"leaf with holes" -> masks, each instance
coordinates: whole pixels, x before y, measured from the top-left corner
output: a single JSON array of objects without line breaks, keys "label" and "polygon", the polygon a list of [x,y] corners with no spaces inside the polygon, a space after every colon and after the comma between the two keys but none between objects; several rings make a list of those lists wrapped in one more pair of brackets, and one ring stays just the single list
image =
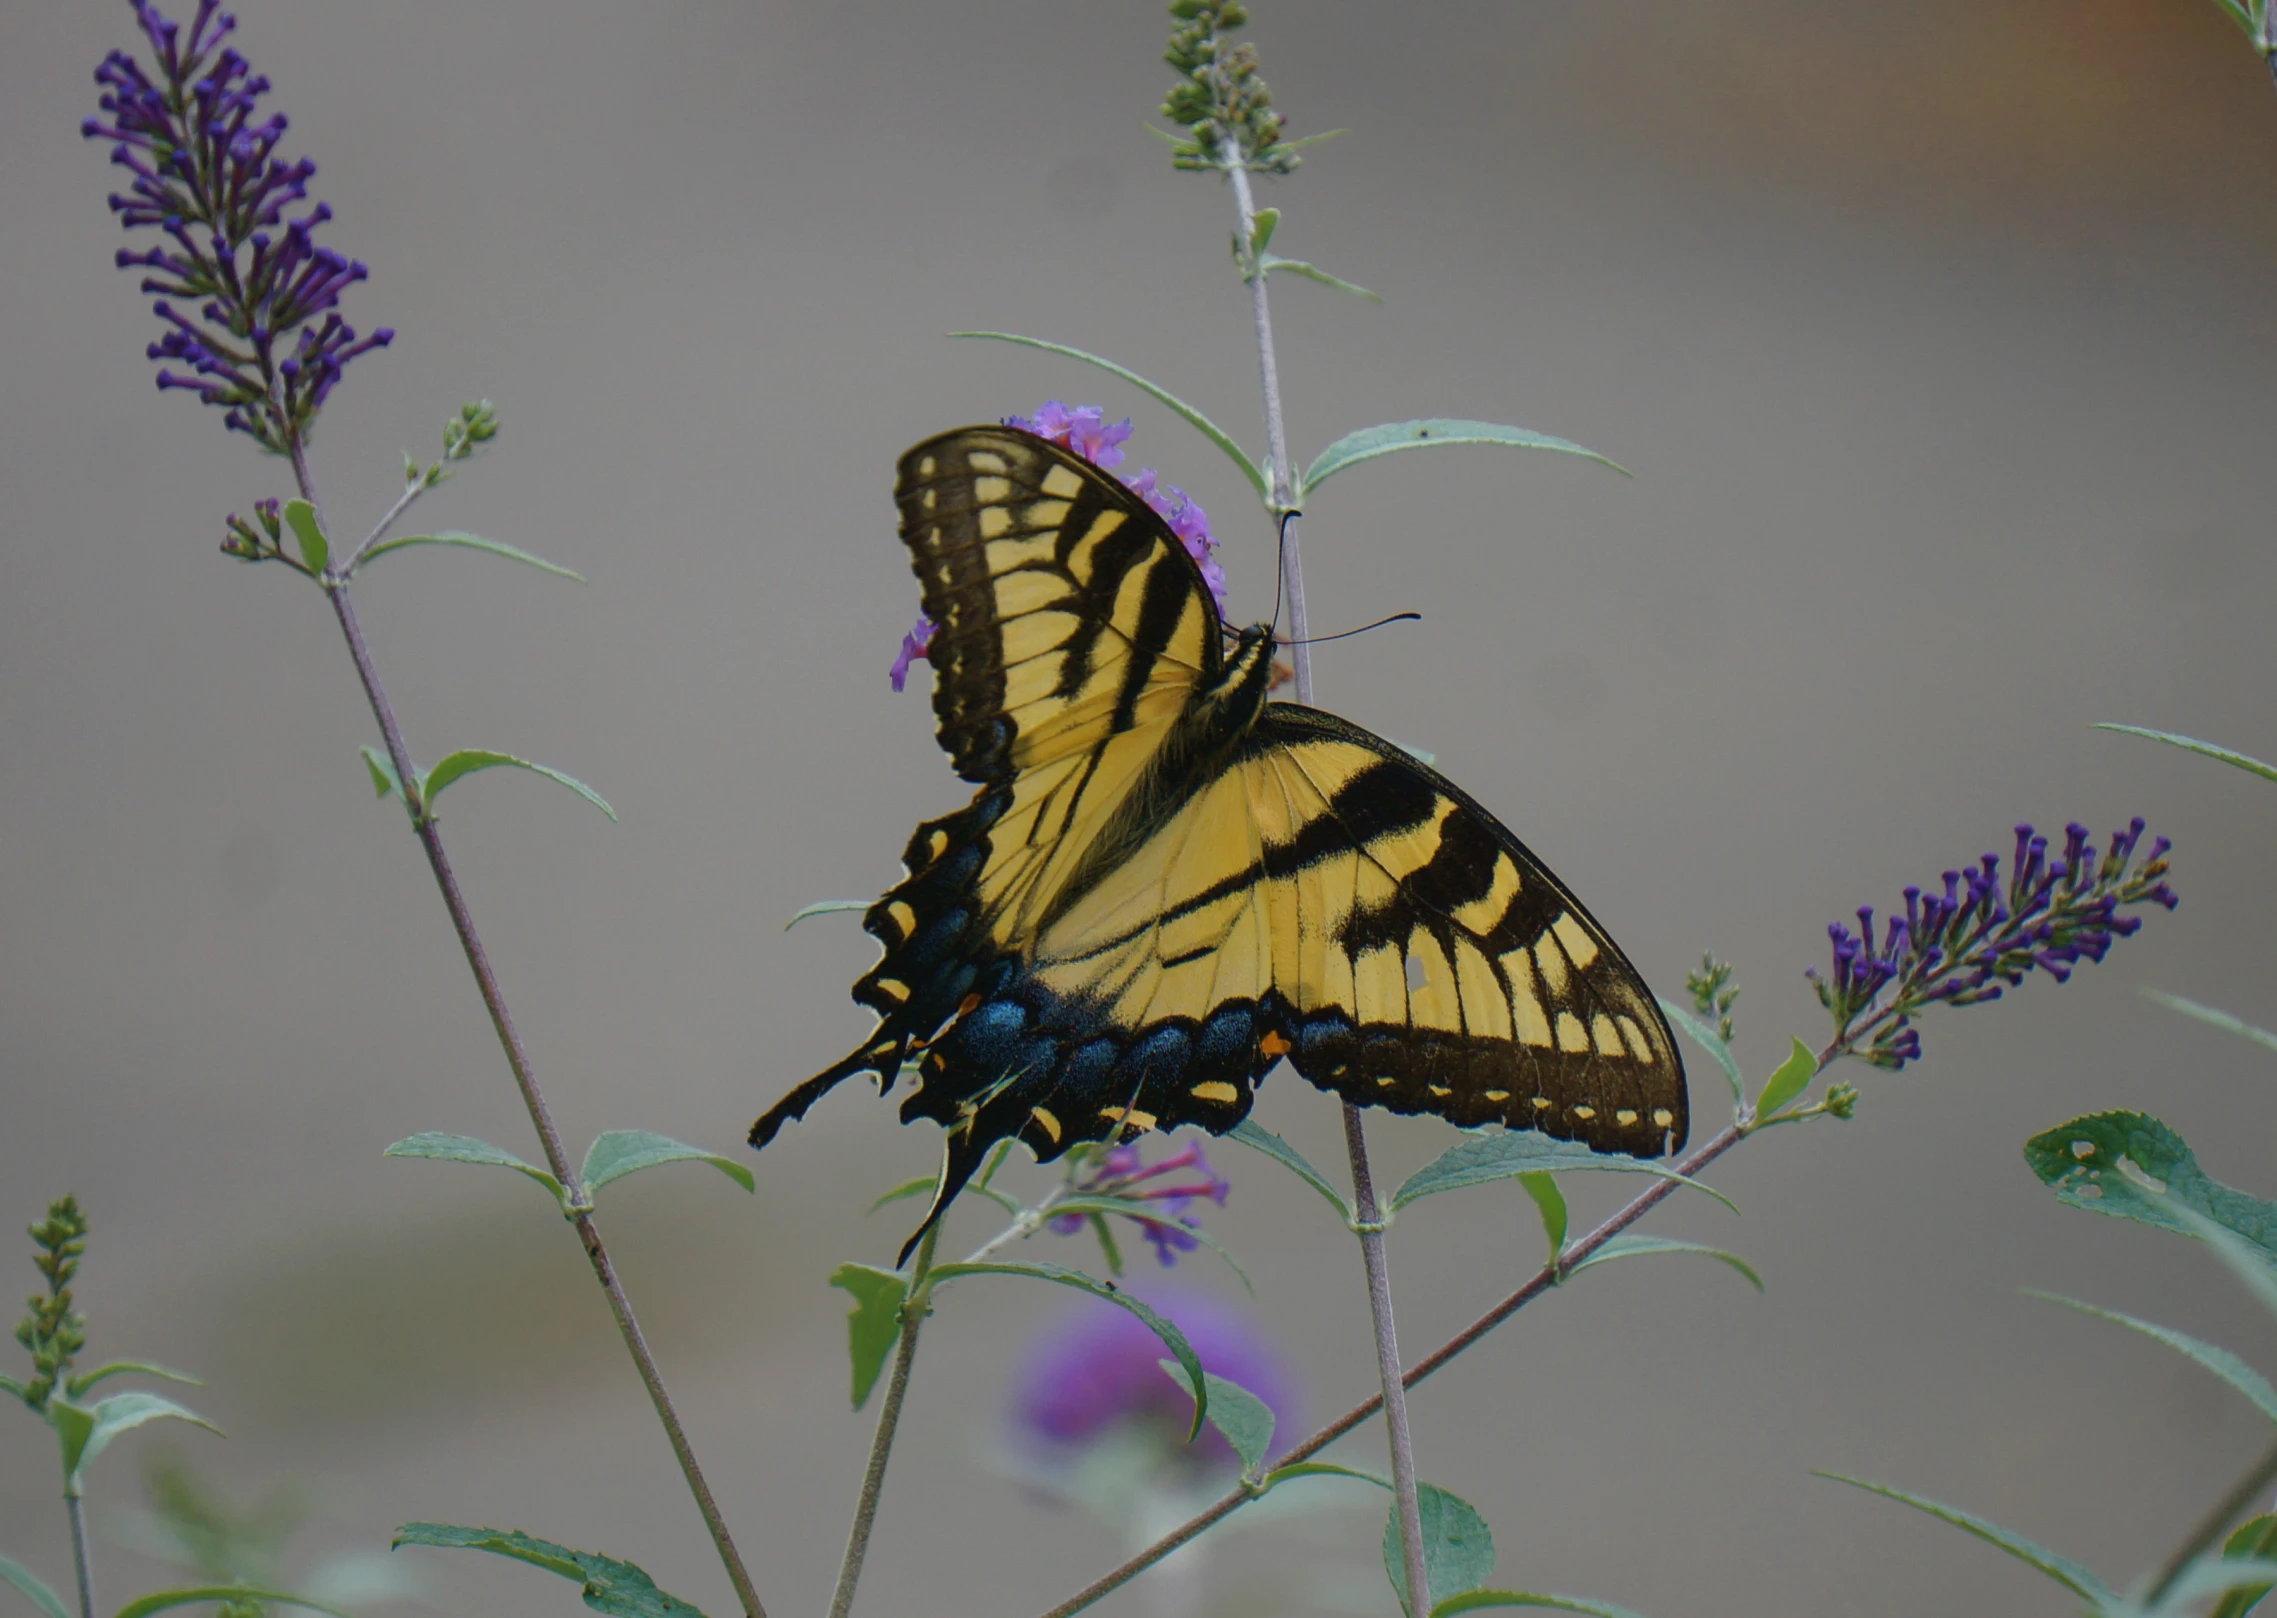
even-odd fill
[{"label": "leaf with holes", "polygon": [[864,1405],[901,1333],[900,1312],[907,1295],[907,1281],[903,1275],[849,1262],[838,1267],[829,1278],[829,1284],[846,1292],[856,1303],[848,1315],[848,1341],[852,1375],[852,1408],[858,1410]]},{"label": "leaf with holes", "polygon": [[615,1130],[598,1135],[588,1150],[580,1175],[588,1196],[596,1195],[601,1188],[626,1175],[668,1162],[693,1161],[711,1164],[748,1192],[755,1191],[755,1178],[750,1168],[739,1161],[645,1130]]},{"label": "leaf with holes", "polygon": [[[1242,1386],[1209,1372],[1204,1374],[1208,1423],[1219,1431],[1240,1459],[1244,1477],[1256,1475],[1270,1451],[1276,1420],[1270,1407]],[[1194,1388],[1185,1370],[1174,1360],[1158,1360],[1158,1366],[1191,1397]]]},{"label": "leaf with holes", "polygon": [[[1482,1589],[1493,1573],[1494,1553],[1491,1532],[1478,1511],[1460,1497],[1430,1484],[1417,1484],[1417,1502],[1421,1523],[1427,1594],[1424,1610],[1431,1613],[1451,1598]],[[1407,1591],[1397,1501],[1387,1517],[1383,1540],[1384,1565],[1404,1611],[1415,1612]]]},{"label": "leaf with holes", "polygon": [[657,1588],[645,1572],[633,1564],[574,1549],[518,1532],[432,1523],[408,1523],[397,1528],[390,1548],[408,1545],[475,1549],[527,1563],[580,1583],[585,1605],[612,1618],[704,1618],[697,1608]]},{"label": "leaf with holes", "polygon": [[2102,1607],[2116,1600],[2112,1591],[2091,1569],[1973,1514],[1885,1485],[1826,1471],[1818,1471],[1813,1474],[1902,1503],[1956,1527],[2026,1563],[2079,1596]]},{"label": "leaf with holes", "polygon": [[1394,1212],[1424,1197],[1507,1179],[1526,1173],[1595,1170],[1652,1174],[1698,1190],[1737,1211],[1723,1194],[1660,1163],[1617,1154],[1600,1154],[1577,1142],[1554,1140],[1531,1131],[1491,1130],[1470,1134],[1407,1179],[1392,1196],[1389,1207]]},{"label": "leaf with holes", "polygon": [[2116,1111],[2083,1116],[2029,1139],[2023,1151],[2031,1170],[2068,1205],[2185,1234],[2198,1232],[2174,1211],[2178,1206],[2229,1230],[2254,1246],[2266,1261],[2277,1262],[2277,1205],[2232,1189],[2206,1176],[2186,1143],[2158,1118],[2136,1112]]}]

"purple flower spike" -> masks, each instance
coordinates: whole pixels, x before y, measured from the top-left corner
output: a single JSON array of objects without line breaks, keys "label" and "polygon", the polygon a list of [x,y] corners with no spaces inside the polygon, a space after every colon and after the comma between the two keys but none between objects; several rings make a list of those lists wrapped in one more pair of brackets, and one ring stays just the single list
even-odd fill
[{"label": "purple flower spike", "polygon": [[[1125,1201],[1158,1204],[1160,1209],[1121,1215],[1138,1225],[1163,1266],[1175,1265],[1178,1254],[1198,1249],[1197,1222],[1188,1212],[1194,1203],[1205,1200],[1223,1207],[1231,1186],[1210,1166],[1198,1137],[1179,1151],[1152,1165],[1145,1164],[1138,1141],[1117,1145],[1101,1154],[1092,1173],[1074,1185],[1078,1195],[1115,1197]],[[1057,1234],[1076,1234],[1086,1227],[1090,1215],[1070,1214],[1053,1217],[1048,1227]],[[1190,1176],[1173,1183],[1159,1183],[1169,1176]]]},{"label": "purple flower spike", "polygon": [[[187,31],[146,0],[135,0],[135,11],[160,77],[155,84],[135,57],[113,50],[96,71],[102,117],[84,120],[83,137],[113,141],[111,160],[131,175],[127,193],[109,199],[125,229],[155,228],[169,240],[141,252],[120,250],[117,265],[151,271],[140,284],[166,328],[147,355],[187,369],[160,368],[158,387],[187,390],[225,411],[225,424],[280,454],[304,445],[315,416],[351,360],[393,340],[388,327],[362,337],[334,311],[345,289],[368,276],[367,266],[315,245],[312,232],[332,216],[323,203],[290,220],[286,211],[304,202],[316,166],[306,158],[285,164],[275,154],[288,122],[280,112],[254,122],[258,103],[271,87],[235,48],[222,44],[237,22],[213,0],[202,0]],[[182,299],[194,314],[166,300]]]},{"label": "purple flower spike", "polygon": [[1871,907],[1859,909],[1857,933],[1840,923],[1830,925],[1831,971],[1808,973],[1835,1022],[1834,1050],[1895,1071],[1921,1054],[1911,1018],[1931,1004],[1968,1005],[1990,1002],[2036,969],[2064,983],[2080,960],[2102,962],[2113,941],[2139,931],[2140,917],[2120,914],[2122,907],[2156,905],[2171,911],[2179,901],[2166,882],[2168,841],[2158,838],[2139,865],[2134,857],[2145,823],[2137,817],[2096,857],[2088,827],[2070,824],[2061,853],[2051,860],[2048,840],[2029,825],[2015,826],[2015,852],[2007,883],[2000,883],[1999,857],[1987,852],[1976,866],[1943,873],[1942,894],[1904,889],[1904,918],[1890,917],[1879,949],[1875,946]]},{"label": "purple flower spike", "polygon": [[[1011,1400],[1011,1423],[1020,1446],[1046,1464],[1069,1464],[1110,1435],[1133,1432],[1159,1444],[1162,1467],[1186,1482],[1235,1471],[1240,1463],[1220,1434],[1210,1427],[1190,1445],[1185,1442],[1193,1411],[1192,1399],[1159,1366],[1170,1353],[1150,1329],[1128,1312],[1099,1300],[1081,1300],[1036,1339],[1020,1367]],[[1208,1296],[1184,1293],[1159,1298],[1152,1305],[1184,1333],[1206,1371],[1242,1386],[1272,1408],[1283,1440],[1297,1432],[1293,1377],[1275,1346],[1245,1315]]]}]

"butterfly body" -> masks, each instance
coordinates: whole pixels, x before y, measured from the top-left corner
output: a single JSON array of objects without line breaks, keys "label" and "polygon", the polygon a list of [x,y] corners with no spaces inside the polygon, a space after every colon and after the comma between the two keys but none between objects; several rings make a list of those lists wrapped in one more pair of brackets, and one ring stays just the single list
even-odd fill
[{"label": "butterfly body", "polygon": [[1684,1142],[1683,1069],[1653,998],[1610,938],[1526,848],[1468,795],[1400,748],[1330,713],[1268,699],[1275,638],[1266,624],[1228,638],[1194,559],[1134,492],[1057,444],[1012,428],[974,427],[938,436],[903,456],[896,500],[930,619],[940,743],[979,792],[965,809],[918,827],[903,856],[907,875],[864,916],[885,953],[853,990],[880,1022],[858,1050],[792,1092],[753,1127],[758,1146],[843,1078],[868,1070],[887,1088],[913,1058],[919,1078],[901,1113],[947,1126],[947,1169],[931,1221],[997,1141],[1016,1137],[1047,1161],[1078,1143],[1191,1124],[1221,1134],[1247,1115],[1264,1074],[1284,1058],[1308,1081],[1355,1104],[1532,1130],[1636,1155],[1655,1156]]}]

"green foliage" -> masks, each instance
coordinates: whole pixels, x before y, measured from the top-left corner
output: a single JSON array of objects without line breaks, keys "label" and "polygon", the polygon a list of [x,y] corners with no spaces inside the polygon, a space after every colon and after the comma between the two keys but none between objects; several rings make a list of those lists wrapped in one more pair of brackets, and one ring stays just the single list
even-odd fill
[{"label": "green foliage", "polygon": [[[2262,1560],[2277,1552],[2277,1514],[2264,1514],[2248,1520],[2229,1535],[2221,1553],[2226,1558],[2240,1560]],[[2275,1585],[2263,1584],[2232,1589],[2209,1614],[2207,1618],[2246,1618]]]},{"label": "green foliage", "polygon": [[56,1592],[27,1567],[4,1554],[0,1554],[0,1581],[13,1587],[47,1618],[70,1618],[63,1601]]},{"label": "green foliage", "polygon": [[2139,991],[2147,998],[2169,1009],[2212,1026],[2273,1051],[2277,1051],[2277,1034],[2248,1023],[2226,1012],[2183,997],[2147,987]]},{"label": "green foliage", "polygon": [[1806,1089],[1818,1071],[1818,1063],[1814,1053],[1800,1039],[1791,1037],[1791,1050],[1788,1057],[1766,1082],[1754,1108],[1754,1127],[1761,1128],[1780,1121],[1779,1111]]},{"label": "green foliage", "polygon": [[[1257,1477],[1270,1450],[1276,1422],[1272,1409],[1240,1385],[1210,1373],[1204,1374],[1208,1423],[1219,1431],[1241,1461],[1243,1477]],[[1193,1385],[1184,1367],[1174,1360],[1161,1360],[1157,1365],[1192,1397]]]},{"label": "green foliage", "polygon": [[1673,1027],[1693,1040],[1715,1060],[1731,1088],[1735,1110],[1743,1107],[1745,1100],[1745,1079],[1727,1037],[1683,1007],[1657,995],[1655,999]]},{"label": "green foliage", "polygon": [[[901,1183],[878,1197],[867,1211],[874,1212],[890,1204],[920,1196],[930,1196],[938,1186],[938,1175],[927,1174]],[[1008,1213],[1016,1217],[1026,1211],[1016,1199],[979,1181],[967,1182],[960,1195],[975,1194],[984,1196]]]},{"label": "green foliage", "polygon": [[1692,1000],[1692,1010],[1701,1019],[1713,1019],[1718,1039],[1727,1048],[1735,1037],[1733,1012],[1740,992],[1735,981],[1736,971],[1733,966],[1717,959],[1712,952],[1703,952],[1701,966],[1687,973],[1686,988]]},{"label": "green foliage", "polygon": [[862,1409],[899,1337],[902,1326],[901,1315],[909,1284],[903,1275],[853,1263],[841,1264],[829,1277],[829,1284],[846,1292],[856,1303],[847,1315],[851,1381],[851,1407]]},{"label": "green foliage", "polygon": [[2205,1175],[2187,1144],[2161,1121],[2143,1113],[2115,1111],[2081,1117],[2031,1138],[2023,1151],[2031,1170],[2068,1205],[2185,1234],[2201,1234],[2195,1219],[2212,1222],[2250,1243],[2264,1261],[2277,1262],[2277,1205],[2224,1186]]},{"label": "green foliage", "polygon": [[257,1611],[264,1606],[289,1606],[328,1614],[332,1618],[350,1618],[335,1608],[295,1594],[246,1585],[222,1585],[161,1591],[146,1595],[121,1607],[114,1618],[150,1618],[157,1613],[183,1607],[219,1604],[225,1612],[232,1609]]},{"label": "green foliage", "polygon": [[[1482,1589],[1493,1574],[1494,1554],[1491,1532],[1481,1516],[1466,1500],[1430,1484],[1417,1484],[1417,1502],[1421,1523],[1427,1594],[1425,1611],[1435,1614],[1448,1599]],[[1412,1614],[1416,1611],[1407,1589],[1396,1500],[1387,1518],[1383,1536],[1383,1560],[1390,1583],[1404,1610]]]},{"label": "green foliage", "polygon": [[1498,1590],[1477,1590],[1449,1598],[1434,1607],[1431,1618],[1450,1618],[1454,1615],[1493,1608],[1528,1608],[1547,1609],[1587,1615],[1591,1618],[1640,1618],[1632,1610],[1604,1602],[1569,1595]]},{"label": "green foliage", "polygon": [[60,1440],[67,1492],[79,1491],[85,1469],[119,1434],[157,1419],[180,1419],[219,1434],[221,1430],[205,1418],[162,1396],[144,1392],[126,1392],[84,1406],[61,1396],[51,1398],[47,1412]]},{"label": "green foliage", "polygon": [[1427,1196],[1517,1177],[1525,1173],[1588,1170],[1652,1174],[1696,1189],[1737,1211],[1723,1194],[1660,1163],[1616,1154],[1598,1154],[1579,1142],[1557,1141],[1530,1131],[1492,1130],[1480,1133],[1465,1132],[1464,1138],[1411,1176],[1393,1193],[1388,1206],[1393,1213]]},{"label": "green foliage", "polygon": [[2026,1295],[2052,1302],[2130,1328],[2187,1356],[2224,1381],[2253,1404],[2271,1423],[2277,1423],[2277,1389],[2236,1355],[2171,1328],[2057,1294],[2028,1290]]},{"label": "green foliage", "polygon": [[1594,460],[1628,476],[1627,470],[1601,454],[1569,441],[1509,425],[1462,419],[1430,418],[1382,424],[1345,435],[1322,450],[1305,470],[1298,488],[1301,499],[1329,477],[1349,466],[1399,451],[1454,445],[1489,445],[1555,451]]},{"label": "green foliage", "polygon": [[298,497],[285,501],[283,508],[284,522],[296,538],[302,564],[313,575],[322,575],[328,565],[329,545],[310,502]]},{"label": "green foliage", "polygon": [[2102,1607],[2109,1607],[2116,1599],[2110,1587],[2085,1566],[1972,1514],[1896,1488],[1821,1470],[1814,1474],[1903,1503],[1956,1527],[2026,1563],[2080,1597]]},{"label": "green foliage", "polygon": [[1540,1171],[1525,1171],[1516,1176],[1521,1186],[1537,1206],[1548,1245],[1548,1264],[1555,1266],[1562,1256],[1570,1222],[1569,1209],[1553,1175]]},{"label": "green foliage", "polygon": [[385,798],[391,795],[399,797],[403,795],[402,784],[391,759],[383,752],[370,746],[364,746],[360,750],[373,783],[376,797]]},{"label": "green foliage", "polygon": [[104,1381],[119,1375],[147,1375],[184,1385],[203,1386],[199,1377],[151,1362],[139,1361],[113,1361],[95,1370],[71,1378],[68,1384],[69,1393],[76,1399]]},{"label": "green foliage", "polygon": [[1282,120],[1271,104],[1270,90],[1257,72],[1255,46],[1229,44],[1229,36],[1247,23],[1247,13],[1238,0],[1172,0],[1170,11],[1175,25],[1163,59],[1182,75],[1163,101],[1161,112],[1185,129],[1187,139],[1173,141],[1172,163],[1181,169],[1247,169],[1286,175],[1300,162],[1290,144],[1281,141]]},{"label": "green foliage", "polygon": [[1326,1199],[1344,1221],[1350,1223],[1355,1216],[1349,1204],[1321,1172],[1283,1138],[1246,1118],[1221,1138],[1246,1146],[1279,1163]]},{"label": "green foliage", "polygon": [[526,1162],[512,1154],[476,1138],[440,1132],[422,1132],[390,1144],[382,1155],[504,1167],[522,1174],[545,1187],[559,1200],[565,1199],[564,1188],[552,1174]]},{"label": "green foliage", "polygon": [[2270,780],[2277,781],[2277,767],[2232,749],[2174,733],[2123,724],[2099,723],[2094,728],[2141,737],[2171,745],[2220,761]]},{"label": "green foliage", "polygon": [[580,1583],[585,1605],[612,1618],[703,1618],[697,1608],[657,1588],[647,1573],[630,1563],[574,1549],[518,1532],[431,1523],[409,1523],[397,1528],[390,1548],[413,1544],[445,1548],[471,1548],[521,1561]]},{"label": "green foliage", "polygon": [[27,1312],[14,1331],[15,1341],[32,1355],[34,1374],[28,1383],[11,1383],[11,1389],[34,1412],[45,1412],[54,1389],[66,1385],[69,1371],[86,1340],[84,1318],[74,1307],[71,1285],[86,1247],[89,1223],[74,1196],[67,1195],[50,1203],[45,1218],[27,1228],[35,1246],[34,1265],[47,1284],[47,1292],[27,1300]]},{"label": "green foliage", "polygon": [[360,559],[367,562],[385,554],[413,547],[434,546],[475,550],[533,567],[547,573],[581,583],[587,582],[581,574],[517,547],[469,533],[457,531],[438,531],[433,533],[401,537],[372,546]]},{"label": "green foliage", "polygon": [[702,1162],[714,1166],[749,1193],[755,1190],[755,1178],[750,1168],[741,1162],[652,1132],[640,1130],[604,1131],[589,1147],[580,1174],[588,1199],[597,1195],[601,1188],[627,1175],[660,1164],[685,1161]]},{"label": "green foliage", "polygon": [[992,331],[960,331],[947,334],[952,337],[999,340],[1073,358],[1107,371],[1146,392],[1189,423],[1233,461],[1262,500],[1270,506],[1272,497],[1265,474],[1231,437],[1197,409],[1151,381],[1108,360],[1076,348],[1016,334]]},{"label": "green foliage", "polygon": [[[279,1575],[285,1547],[306,1516],[289,1492],[274,1491],[248,1508],[237,1507],[177,1456],[162,1452],[151,1460],[145,1474],[145,1497],[151,1509],[147,1524],[151,1544],[143,1548],[194,1571],[201,1585],[226,1585],[265,1589],[281,1585]],[[261,1618],[263,1609],[255,1603],[236,1603],[222,1607],[216,1618]]]},{"label": "green foliage", "polygon": [[612,807],[588,786],[560,771],[518,756],[483,749],[461,749],[448,754],[428,770],[422,780],[422,802],[431,814],[434,800],[444,788],[463,777],[486,769],[509,766],[534,773],[567,787],[598,808],[614,822],[618,818]]},{"label": "green foliage", "polygon": [[[1166,1223],[1160,1205],[1139,1199],[1098,1193],[1081,1193],[1060,1198],[1049,1205],[1051,1216],[1078,1215],[1090,1219],[1103,1219],[1107,1216],[1119,1216],[1143,1222]],[[1212,1234],[1194,1223],[1178,1226],[1189,1236],[1223,1260],[1248,1291],[1254,1292],[1254,1287],[1236,1259]],[[1120,1269],[1118,1256],[1111,1268]]]},{"label": "green foliage", "polygon": [[1713,1259],[1732,1269],[1761,1292],[1765,1290],[1759,1274],[1743,1259],[1727,1251],[1699,1243],[1647,1235],[1615,1235],[1565,1273],[1568,1278],[1589,1268],[1621,1258],[1654,1254],[1691,1254]]}]

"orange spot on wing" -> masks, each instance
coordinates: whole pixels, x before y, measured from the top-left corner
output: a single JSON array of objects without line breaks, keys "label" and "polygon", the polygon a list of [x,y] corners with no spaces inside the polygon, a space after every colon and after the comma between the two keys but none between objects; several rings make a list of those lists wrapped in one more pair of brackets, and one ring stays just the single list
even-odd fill
[{"label": "orange spot on wing", "polygon": [[1287,1054],[1294,1046],[1276,1031],[1269,1031],[1263,1036],[1259,1047],[1262,1054],[1269,1059],[1277,1059]]}]

